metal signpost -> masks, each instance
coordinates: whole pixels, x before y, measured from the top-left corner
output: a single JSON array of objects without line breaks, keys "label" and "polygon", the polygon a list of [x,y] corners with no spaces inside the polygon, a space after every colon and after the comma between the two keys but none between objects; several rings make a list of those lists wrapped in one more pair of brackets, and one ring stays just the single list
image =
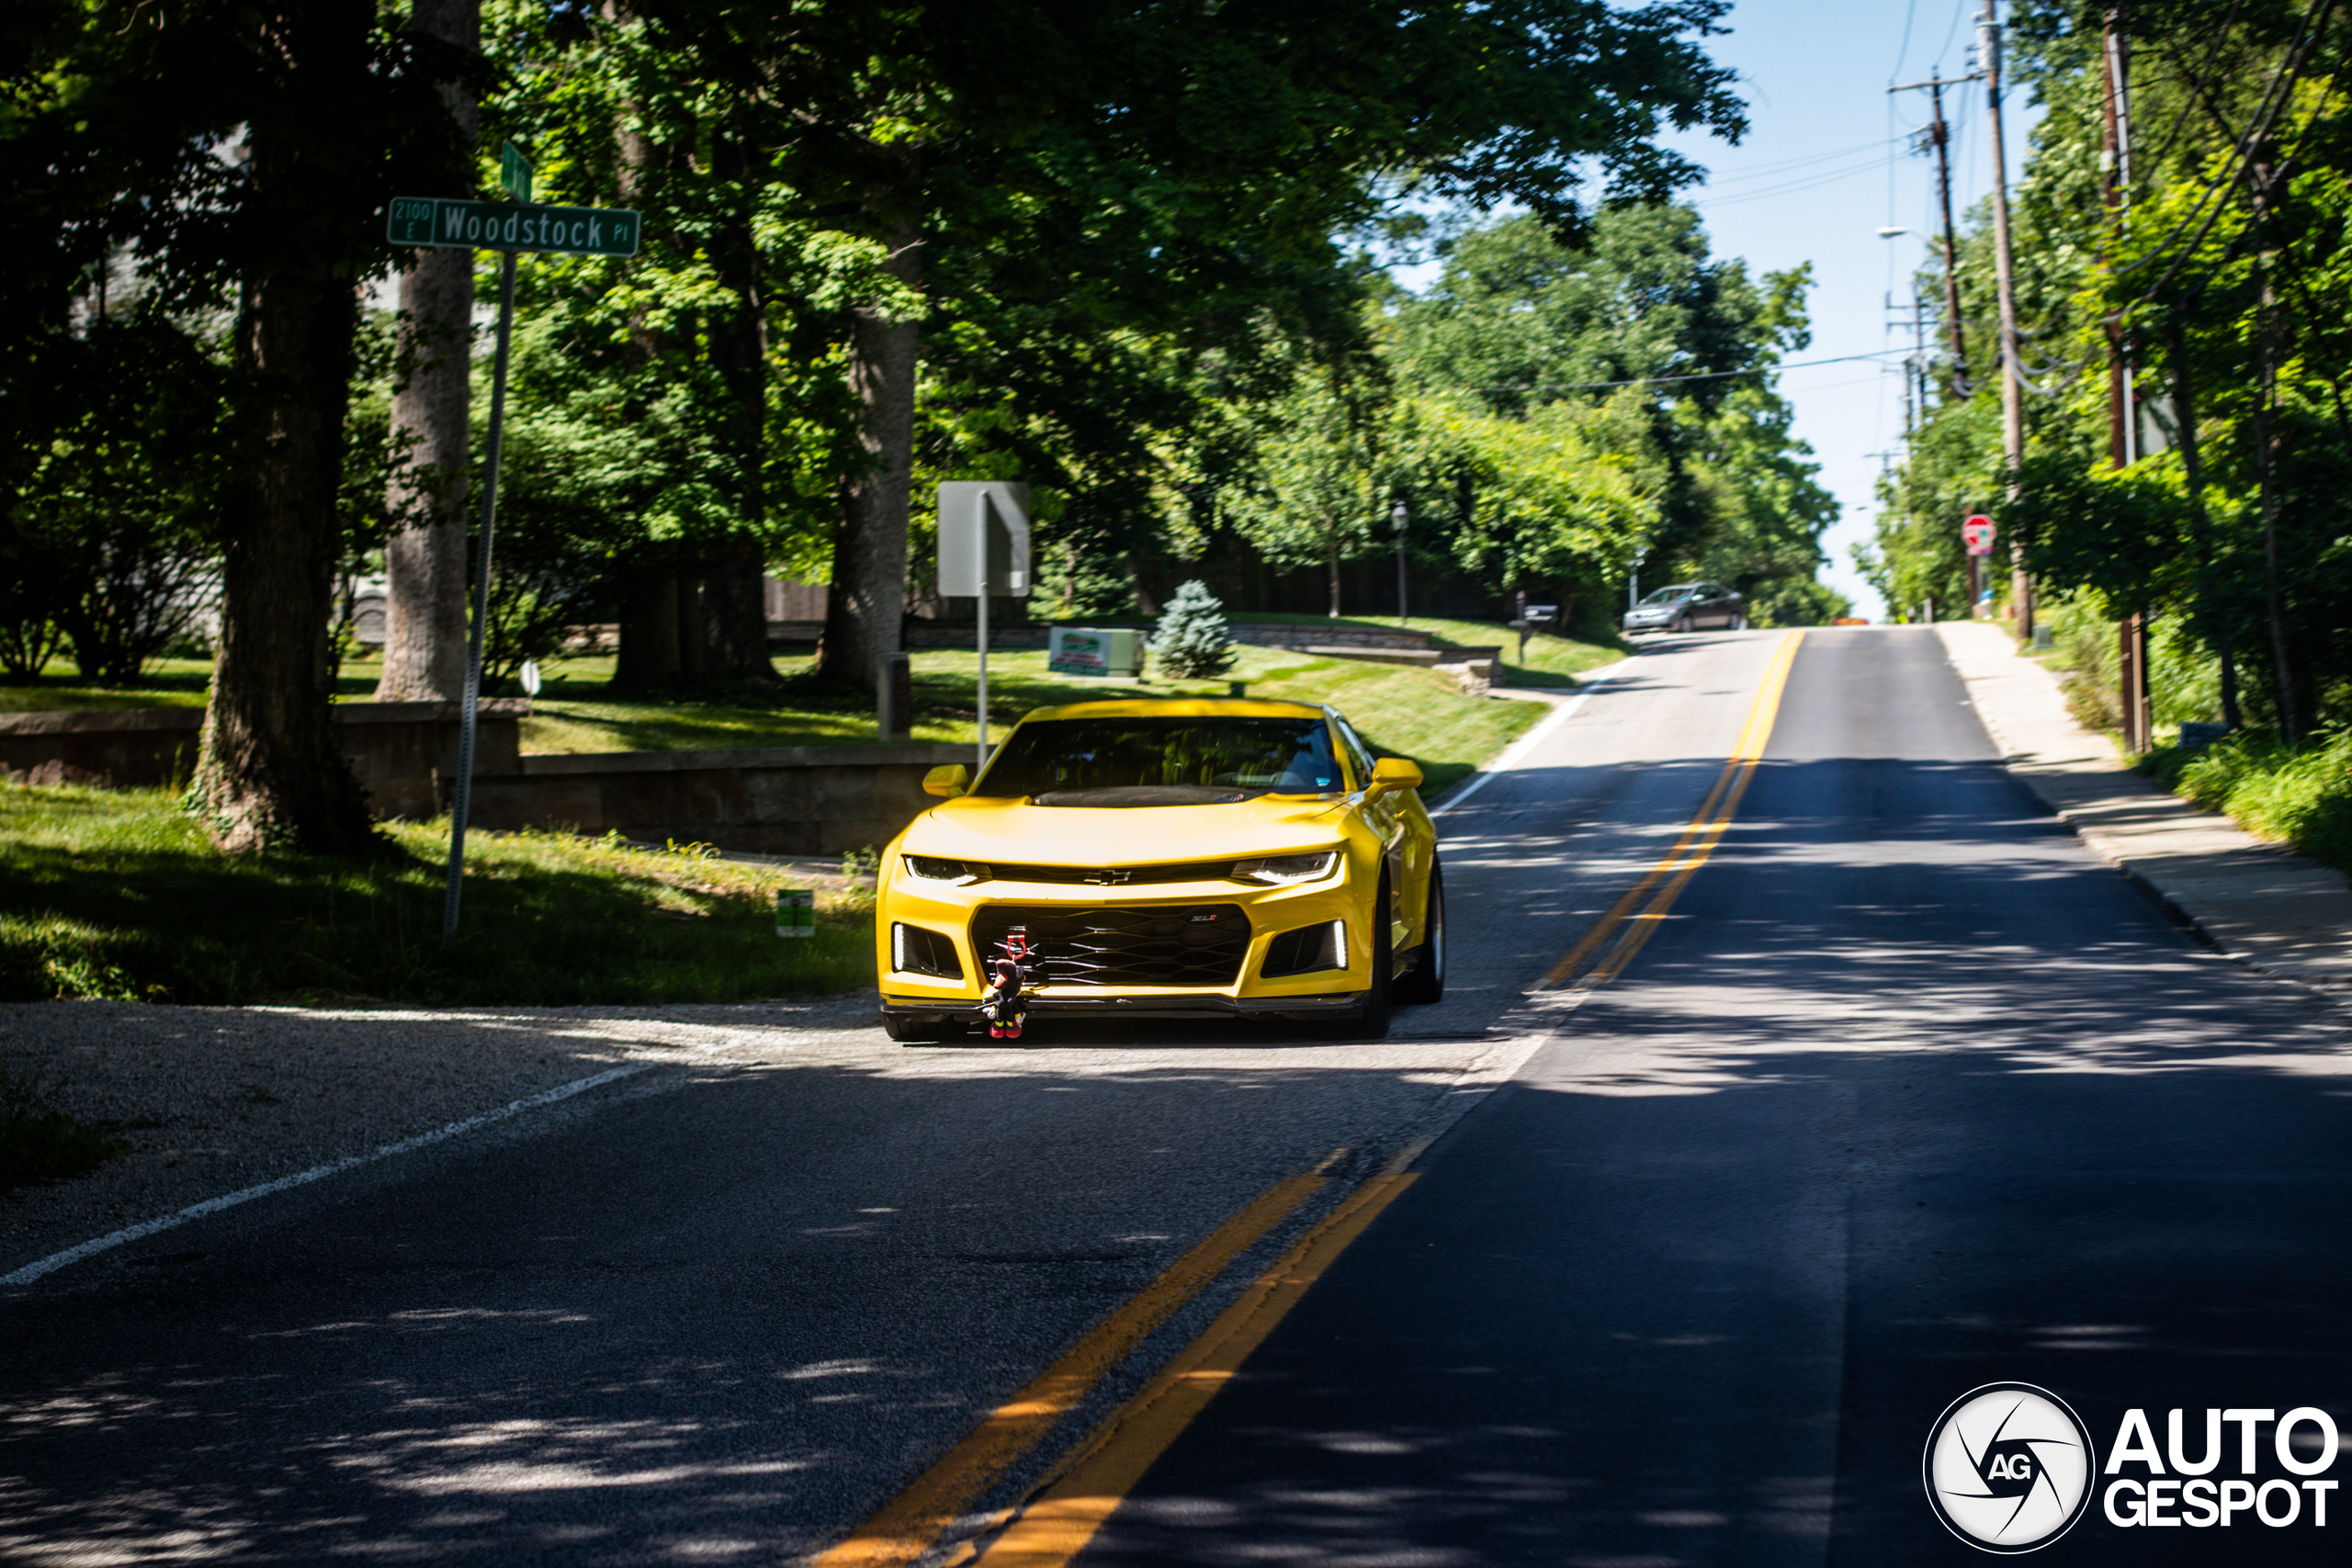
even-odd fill
[{"label": "metal signpost", "polygon": [[533,164],[511,141],[502,153],[502,181],[514,200],[494,202],[423,197],[396,197],[387,208],[387,238],[393,245],[497,250],[503,253],[492,404],[482,489],[481,522],[461,714],[458,767],[455,782],[443,935],[444,946],[454,943],[459,913],[465,839],[469,809],[505,397],[510,362],[516,254],[526,251],[622,256],[637,254],[640,218],[636,211],[531,205]]},{"label": "metal signpost", "polygon": [[1396,538],[1396,559],[1399,619],[1400,626],[1408,626],[1408,572],[1406,550],[1407,532],[1409,522],[1409,510],[1407,502],[1400,499],[1393,506],[1391,514]]},{"label": "metal signpost", "polygon": [[1027,511],[1027,486],[1018,481],[945,481],[939,485],[938,591],[943,596],[969,596],[977,598],[978,706],[978,726],[976,772],[988,761],[989,727],[987,672],[989,598],[993,592],[1026,598],[1030,582],[1030,526]]}]

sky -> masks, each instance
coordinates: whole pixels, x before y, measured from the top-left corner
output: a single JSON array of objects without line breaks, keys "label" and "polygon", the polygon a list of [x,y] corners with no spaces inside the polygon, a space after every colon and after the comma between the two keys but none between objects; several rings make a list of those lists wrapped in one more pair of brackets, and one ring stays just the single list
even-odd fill
[{"label": "sky", "polygon": [[[1965,74],[1973,68],[1973,30],[1983,0],[1736,0],[1725,34],[1707,41],[1712,57],[1736,73],[1750,127],[1737,147],[1705,136],[1670,137],[1668,142],[1710,171],[1709,182],[1687,194],[1705,220],[1716,255],[1745,257],[1753,275],[1812,263],[1812,346],[1791,361],[1845,360],[1784,371],[1779,388],[1795,410],[1795,434],[1812,447],[1821,480],[1846,506],[1824,541],[1829,558],[1821,577],[1854,600],[1857,614],[1877,621],[1887,612],[1853,563],[1851,547],[1872,537],[1875,479],[1904,435],[1903,377],[1894,355],[1875,361],[1846,358],[1912,346],[1910,290],[1937,226],[1934,159],[1911,151],[1911,138],[1930,118],[1927,92],[1888,93],[1888,85]],[[1960,219],[1991,188],[1986,100],[1981,83],[1946,90],[1945,107],[1952,130],[1955,216]],[[2005,104],[2005,140],[2013,189],[2035,112],[2021,94],[2010,92]],[[1435,267],[1399,274],[1408,287],[1422,287]],[[1883,226],[1909,231],[1882,239]]]},{"label": "sky", "polygon": [[[1973,30],[1983,0],[1738,0],[1709,52],[1737,73],[1751,129],[1736,148],[1710,138],[1678,138],[1671,143],[1711,171],[1708,185],[1691,193],[1718,255],[1745,257],[1755,273],[1813,263],[1813,346],[1792,360],[1819,360],[1912,346],[1910,289],[1937,225],[1934,158],[1911,152],[1911,139],[1931,114],[1927,92],[1888,93],[1888,85],[1965,74],[1973,68]],[[1779,386],[1796,412],[1795,433],[1813,448],[1822,481],[1847,506],[1826,539],[1825,580],[1856,600],[1856,613],[1879,621],[1887,611],[1853,565],[1850,546],[1871,537],[1880,454],[1899,452],[1904,425],[1903,377],[1892,358],[1787,370]],[[1945,91],[1952,134],[1955,215],[1960,218],[1991,189],[1986,96],[1980,83]],[[2013,189],[2036,113],[2022,94],[2011,91],[2005,101],[2004,139]],[[1904,227],[1909,233],[1882,239],[1881,227]]]}]

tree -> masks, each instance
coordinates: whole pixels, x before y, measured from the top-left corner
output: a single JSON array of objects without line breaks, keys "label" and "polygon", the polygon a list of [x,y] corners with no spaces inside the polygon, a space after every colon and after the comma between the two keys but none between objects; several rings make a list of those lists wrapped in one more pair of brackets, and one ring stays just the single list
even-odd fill
[{"label": "tree", "polygon": [[1375,487],[1377,422],[1383,410],[1374,388],[1359,383],[1333,385],[1329,377],[1309,372],[1272,413],[1268,435],[1257,447],[1252,484],[1238,490],[1227,506],[1245,537],[1271,562],[1280,567],[1321,566],[1328,575],[1329,616],[1342,615],[1340,565],[1370,546],[1374,524],[1386,514]]},{"label": "tree", "polygon": [[[2352,63],[2352,31],[2338,10],[2263,0],[2221,8],[2153,0],[2120,9],[2045,0],[2019,11],[2020,68],[2045,105],[2014,215],[2029,457],[2015,505],[1994,507],[2008,479],[1987,411],[1990,387],[1929,409],[1882,513],[1878,570],[1911,604],[1930,585],[1957,598],[1957,521],[1970,510],[1993,510],[2045,589],[2100,615],[2156,616],[2183,657],[2165,664],[2228,718],[2272,725],[2288,739],[2352,715],[2342,700],[2352,668],[2352,512],[2344,489],[2352,460],[2352,282],[2342,238],[2352,222],[2352,117],[2340,103]],[[1960,247],[1957,280],[1972,362],[1990,362],[1991,240],[1979,220]],[[2108,28],[2120,23],[2134,67],[2131,186],[2109,143]]]},{"label": "tree", "polygon": [[[391,533],[385,550],[387,621],[377,700],[388,702],[461,699],[467,655],[467,519],[474,255],[464,249],[424,249],[400,273],[401,334],[392,409],[393,468],[386,506],[403,525]],[[469,53],[480,50],[481,0],[413,0],[409,27]],[[460,79],[440,85],[456,136],[470,147],[477,132],[478,108],[472,83]],[[438,194],[472,195],[469,186]]]},{"label": "tree", "polygon": [[[364,0],[275,0],[257,10],[209,1],[161,12],[129,0],[97,0],[85,6],[50,6],[18,37],[28,43],[6,130],[13,166],[8,217],[46,219],[6,299],[39,379],[10,380],[10,399],[65,383],[54,367],[84,351],[74,321],[76,273],[122,254],[158,311],[180,319],[226,311],[232,387],[229,467],[219,512],[223,626],[193,796],[217,842],[238,852],[275,846],[347,852],[379,848],[330,716],[330,581],[342,546],[337,496],[359,281],[382,264],[381,206],[397,189],[439,184],[456,153],[432,84],[453,69],[429,39],[382,32]],[[20,429],[32,421],[17,402],[7,420]]]},{"label": "tree", "polygon": [[1210,593],[1205,584],[1196,580],[1181,584],[1159,619],[1151,638],[1151,651],[1163,672],[1182,680],[1222,676],[1237,657],[1221,603]]},{"label": "tree", "polygon": [[[1035,295],[1066,294],[1109,327],[1174,310],[1184,297],[1259,283],[1366,212],[1374,176],[1410,169],[1430,191],[1483,204],[1521,199],[1564,228],[1579,220],[1580,161],[1594,157],[1617,194],[1659,194],[1696,171],[1650,141],[1663,120],[1737,132],[1736,107],[1694,42],[1724,11],[1717,0],[1689,0],[1626,13],[1596,0],[1438,5],[1403,15],[1378,4],[1129,7],[1056,0],[759,14],[706,0],[667,0],[651,11],[714,78],[735,82],[777,122],[774,175],[818,211],[882,248],[886,276],[910,288],[984,245],[1003,254]],[[898,646],[922,315],[883,304],[859,311],[848,341],[848,380],[861,406],[865,459],[845,477],[822,667],[841,679],[863,680],[875,657]],[[933,331],[951,331],[953,299],[927,296]]]},{"label": "tree", "polygon": [[1788,614],[1804,614],[1821,558],[1818,538],[1838,513],[1791,430],[1792,412],[1764,378],[1783,353],[1806,345],[1806,268],[1751,279],[1743,262],[1713,259],[1696,213],[1681,206],[1657,205],[1604,210],[1580,247],[1565,244],[1530,216],[1471,229],[1452,241],[1444,269],[1427,295],[1396,304],[1389,323],[1398,379],[1439,407],[1475,456],[1454,479],[1465,559],[1566,583],[1623,578],[1636,546],[1648,548],[1651,572],[1721,579],[1756,600],[1787,592]]}]

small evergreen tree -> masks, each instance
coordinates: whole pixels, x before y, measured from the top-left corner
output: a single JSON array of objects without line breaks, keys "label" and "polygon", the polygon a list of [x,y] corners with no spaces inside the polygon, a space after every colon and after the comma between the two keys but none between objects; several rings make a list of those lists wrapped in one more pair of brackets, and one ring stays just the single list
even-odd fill
[{"label": "small evergreen tree", "polygon": [[1149,646],[1163,672],[1178,679],[1214,677],[1225,673],[1237,657],[1221,603],[1208,592],[1204,583],[1197,580],[1182,584],[1169,603],[1156,628]]}]

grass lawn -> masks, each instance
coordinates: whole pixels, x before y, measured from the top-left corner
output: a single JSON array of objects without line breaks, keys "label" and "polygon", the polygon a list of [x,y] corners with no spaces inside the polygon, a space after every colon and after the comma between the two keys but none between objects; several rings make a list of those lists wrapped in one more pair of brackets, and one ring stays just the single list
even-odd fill
[{"label": "grass lawn", "polygon": [[[989,703],[994,736],[1034,707],[1107,697],[1225,694],[1230,679],[1245,680],[1249,695],[1334,705],[1379,748],[1420,761],[1436,787],[1465,773],[1530,726],[1540,714],[1537,705],[1463,696],[1445,675],[1356,660],[1317,658],[1281,649],[1243,647],[1228,678],[1197,682],[1154,679],[1140,686],[1049,674],[1043,650],[990,654]],[[770,691],[742,691],[718,700],[625,701],[607,696],[610,659],[574,660],[553,666],[522,732],[526,752],[591,752],[806,745],[872,741],[872,709],[860,696],[819,687],[807,678],[808,660],[776,660],[787,680]],[[976,737],[976,655],[939,649],[913,654],[917,740],[969,744]],[[1610,659],[1609,651],[1566,644],[1591,654],[1585,668]],[[1551,678],[1568,685],[1574,679],[1564,671]]]},{"label": "grass lawn", "polygon": [[[132,707],[203,706],[212,670],[210,660],[161,659],[151,662],[137,685],[116,687],[91,685],[71,675],[47,675],[28,685],[0,685],[0,713],[40,712]],[[372,701],[380,671],[373,657],[345,660],[339,673],[334,701],[341,702]]]},{"label": "grass lawn", "polygon": [[[1617,660],[1630,651],[1631,645],[1620,639],[1605,644],[1593,644],[1538,632],[1528,639],[1524,662],[1520,661],[1517,632],[1503,624],[1414,615],[1405,629],[1430,633],[1439,644],[1459,647],[1502,646],[1505,684],[1530,687],[1571,687],[1582,672]],[[1320,626],[1382,630],[1398,630],[1400,623],[1393,618],[1345,617],[1336,618],[1298,614],[1238,613],[1227,617],[1236,625]]]},{"label": "grass lawn", "polygon": [[0,789],[0,1000],[91,998],[210,1004],[597,1004],[716,1001],[837,993],[872,984],[871,895],[858,888],[819,894],[819,935],[787,942],[774,935],[774,893],[806,882],[768,868],[555,834],[470,835],[461,947],[453,954],[439,945],[447,824],[386,824],[406,858],[373,863],[298,856],[230,857],[216,853],[168,792],[61,786]]}]

